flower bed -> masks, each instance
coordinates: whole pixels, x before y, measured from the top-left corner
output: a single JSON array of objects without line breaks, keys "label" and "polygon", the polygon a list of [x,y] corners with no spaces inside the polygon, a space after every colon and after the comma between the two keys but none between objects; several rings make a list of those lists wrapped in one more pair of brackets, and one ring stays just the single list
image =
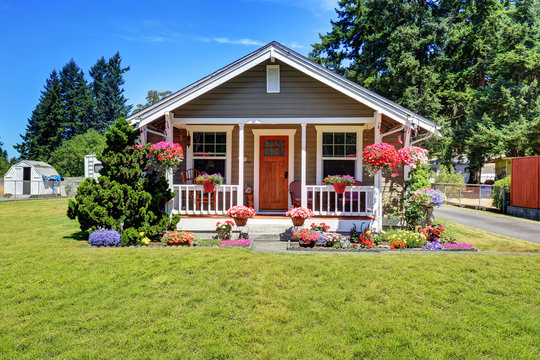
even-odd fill
[{"label": "flower bed", "polygon": [[234,247],[251,248],[252,243],[252,239],[239,239],[235,240],[227,239],[229,240],[224,240],[218,243],[219,248],[220,247]]}]

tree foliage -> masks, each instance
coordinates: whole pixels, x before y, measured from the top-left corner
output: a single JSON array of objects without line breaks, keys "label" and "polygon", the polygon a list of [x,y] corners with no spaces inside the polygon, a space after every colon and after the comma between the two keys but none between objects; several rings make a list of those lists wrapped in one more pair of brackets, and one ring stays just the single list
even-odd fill
[{"label": "tree foliage", "polygon": [[472,0],[415,1],[379,0],[341,0],[337,11],[338,20],[331,22],[332,30],[325,35],[320,35],[320,42],[314,45],[310,55],[312,59],[356,82],[442,125],[446,138],[430,142],[432,153],[449,163],[454,152],[467,155],[473,173],[481,168],[487,157],[500,154],[512,156],[540,154],[540,95],[538,89],[540,69],[540,1]]},{"label": "tree foliage", "polygon": [[68,216],[73,219],[77,219],[82,230],[94,230],[101,227],[121,232],[125,229],[133,228],[140,232],[144,232],[150,237],[155,237],[159,235],[165,230],[174,228],[180,217],[169,218],[169,213],[162,213],[165,204],[172,199],[173,195],[163,174],[154,172],[150,173],[149,145],[140,149],[133,146],[138,135],[125,119],[120,119],[115,124],[105,135],[106,139],[106,147],[100,159],[103,165],[98,180],[87,179],[79,186],[75,199],[69,201]]},{"label": "tree foliage", "polygon": [[160,92],[156,90],[149,90],[146,97],[147,102],[144,104],[138,104],[134,110],[133,109],[132,115],[156,103],[171,94],[171,91],[166,91]]},{"label": "tree foliage", "polygon": [[4,142],[0,141],[0,176],[2,176],[8,171],[11,166],[17,162],[17,158],[13,158],[10,160],[8,160],[8,155],[7,151],[3,148],[3,143]]},{"label": "tree foliage", "polygon": [[64,141],[61,146],[54,150],[50,156],[49,161],[52,166],[63,176],[68,177],[79,177],[84,176],[84,156],[92,153],[100,156],[105,147],[105,136],[94,130],[90,130],[85,133],[78,135],[69,140]]}]

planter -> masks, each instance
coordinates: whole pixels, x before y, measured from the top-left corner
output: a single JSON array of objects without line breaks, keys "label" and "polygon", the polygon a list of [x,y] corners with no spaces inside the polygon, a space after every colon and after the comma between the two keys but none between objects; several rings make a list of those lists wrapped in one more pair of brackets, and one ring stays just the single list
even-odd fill
[{"label": "planter", "polygon": [[203,188],[206,193],[210,193],[214,192],[215,188],[215,184],[213,182],[209,181],[203,181]]},{"label": "planter", "polygon": [[245,226],[247,224],[248,218],[233,218],[235,222],[236,226]]},{"label": "planter", "polygon": [[293,223],[294,226],[302,226],[304,223],[306,219],[305,218],[297,217],[292,217],[291,219]]},{"label": "planter", "polygon": [[338,194],[343,194],[348,184],[346,183],[340,183],[334,182],[333,184],[335,192]]},{"label": "planter", "polygon": [[315,245],[315,241],[313,241],[309,243],[304,242],[303,240],[299,240],[299,246],[302,247],[308,248],[306,247],[313,248]]},{"label": "planter", "polygon": [[434,206],[426,206],[428,207],[424,207],[425,222],[425,226],[433,225],[435,221],[433,213],[434,208],[432,207]]},{"label": "planter", "polygon": [[230,235],[231,235],[229,231],[221,230],[219,230],[218,229],[217,234],[218,239],[223,240],[230,239]]}]

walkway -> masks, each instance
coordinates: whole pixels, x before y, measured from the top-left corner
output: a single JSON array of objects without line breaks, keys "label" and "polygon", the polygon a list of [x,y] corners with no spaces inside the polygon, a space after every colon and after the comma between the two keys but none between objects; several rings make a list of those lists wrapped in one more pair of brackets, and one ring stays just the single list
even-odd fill
[{"label": "walkway", "polygon": [[457,207],[445,206],[435,209],[434,214],[435,218],[439,218],[472,227],[513,238],[525,240],[540,244],[540,222],[534,222],[506,216],[499,216],[486,212],[474,211]]}]

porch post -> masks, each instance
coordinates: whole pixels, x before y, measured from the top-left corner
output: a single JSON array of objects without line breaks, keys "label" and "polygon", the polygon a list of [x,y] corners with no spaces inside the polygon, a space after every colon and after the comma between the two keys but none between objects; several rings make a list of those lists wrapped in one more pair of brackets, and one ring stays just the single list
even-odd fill
[{"label": "porch post", "polygon": [[306,177],[306,128],[307,124],[302,122],[301,127],[301,207],[307,207],[307,198]]},{"label": "porch post", "polygon": [[238,181],[237,204],[239,205],[243,205],[244,193],[244,189],[243,191],[244,185],[244,125],[242,122],[239,126],[239,138],[238,161]]},{"label": "porch post", "polygon": [[[383,194],[382,187],[382,172],[379,170],[375,176],[374,183],[375,187],[379,190],[378,193],[378,198],[374,205],[376,208],[377,213],[376,216],[376,231],[382,230],[382,218],[383,220],[382,211],[382,198]],[[382,115],[376,110],[374,114],[375,120],[374,139],[374,143],[381,143],[382,139],[381,136],[381,131]]]},{"label": "porch post", "polygon": [[[410,146],[411,131],[411,127],[407,126],[406,129],[405,137],[404,142],[404,147],[406,147]],[[404,180],[408,180],[409,177],[410,167],[409,165],[405,165],[404,168]]]},{"label": "porch post", "polygon": [[[173,142],[174,137],[173,136],[173,131],[172,120],[174,117],[174,113],[170,112],[165,112],[165,133],[167,142]],[[166,178],[168,182],[170,191],[173,191],[173,175],[174,175],[172,170],[167,170],[166,174]],[[167,204],[166,211],[172,215],[172,211],[174,207],[174,198]]]}]

